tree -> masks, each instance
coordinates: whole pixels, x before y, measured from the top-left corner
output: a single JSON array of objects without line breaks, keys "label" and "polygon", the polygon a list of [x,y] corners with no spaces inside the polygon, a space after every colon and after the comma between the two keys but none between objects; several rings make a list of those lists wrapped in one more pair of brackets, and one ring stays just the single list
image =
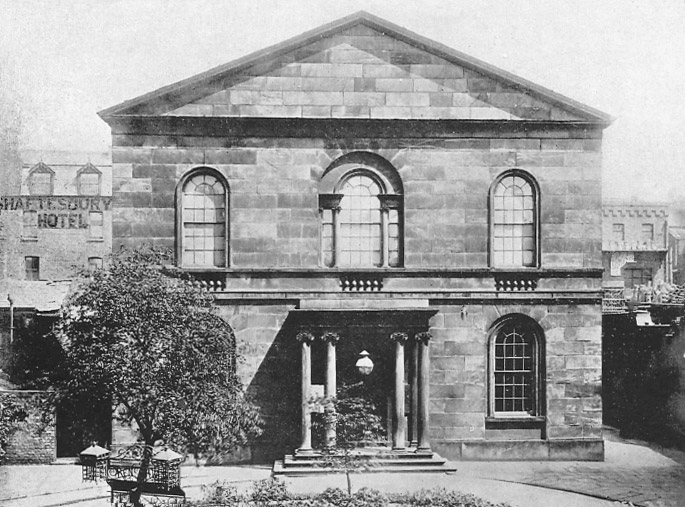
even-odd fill
[{"label": "tree", "polygon": [[121,408],[114,415],[126,424],[134,423],[146,448],[131,500],[140,506],[140,489],[146,479],[154,445],[159,441],[196,455],[208,452],[227,452],[258,435],[260,422],[256,409],[244,399],[242,386],[235,372],[236,356],[235,338],[229,325],[216,313],[213,296],[195,285],[187,275],[168,264],[171,258],[165,250],[150,249],[124,250],[113,256],[107,268],[89,273],[69,300],[56,331],[66,354],[66,372],[59,388],[60,396],[80,398],[84,396],[111,400]]},{"label": "tree", "polygon": [[327,398],[315,401],[327,407],[323,418],[315,423],[314,430],[320,435],[324,435],[327,424],[334,423],[336,431],[335,447],[327,447],[322,450],[324,457],[323,466],[344,471],[346,475],[348,495],[352,495],[351,472],[368,470],[373,464],[373,458],[380,456],[379,452],[364,452],[363,447],[377,445],[386,438],[386,431],[382,419],[378,414],[378,409],[371,399],[370,393],[363,382],[338,387],[336,398]]}]

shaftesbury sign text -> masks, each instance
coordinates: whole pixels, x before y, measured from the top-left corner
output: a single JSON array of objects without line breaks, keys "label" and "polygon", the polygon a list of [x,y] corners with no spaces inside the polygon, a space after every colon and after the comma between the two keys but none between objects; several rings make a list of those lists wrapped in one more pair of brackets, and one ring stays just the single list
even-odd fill
[{"label": "shaftesbury sign text", "polygon": [[0,200],[0,213],[4,211],[37,211],[37,228],[88,228],[88,219],[84,215],[92,211],[110,211],[112,203],[112,197],[105,197],[95,196],[91,197],[77,196],[2,196]]}]

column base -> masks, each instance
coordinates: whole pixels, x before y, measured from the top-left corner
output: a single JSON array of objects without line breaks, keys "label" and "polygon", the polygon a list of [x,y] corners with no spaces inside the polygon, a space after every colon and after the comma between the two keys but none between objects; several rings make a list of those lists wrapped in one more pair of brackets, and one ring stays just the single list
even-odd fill
[{"label": "column base", "polygon": [[432,454],[432,451],[430,447],[417,447],[416,450],[417,454]]},{"label": "column base", "polygon": [[299,448],[294,451],[295,456],[296,455],[310,455],[315,454],[315,451],[311,448]]},{"label": "column base", "polygon": [[406,451],[407,449],[407,447],[405,446],[392,446],[392,450],[395,451]]}]

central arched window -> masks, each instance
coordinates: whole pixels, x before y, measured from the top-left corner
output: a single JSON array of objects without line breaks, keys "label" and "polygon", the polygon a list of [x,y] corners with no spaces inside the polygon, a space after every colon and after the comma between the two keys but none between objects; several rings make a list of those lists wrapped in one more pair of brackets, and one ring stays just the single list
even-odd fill
[{"label": "central arched window", "polygon": [[382,231],[381,212],[379,196],[381,192],[379,185],[370,177],[365,174],[355,174],[347,179],[342,186],[341,193],[339,220],[340,224],[340,257],[339,266],[380,266],[382,261]]},{"label": "central arched window", "polygon": [[180,209],[180,229],[179,246],[181,263],[183,267],[225,267],[227,262],[227,187],[221,176],[210,169],[201,169],[192,173],[181,182]]},{"label": "central arched window", "polygon": [[320,196],[322,265],[333,267],[399,267],[402,262],[402,185],[398,173],[387,161],[376,155],[360,152],[354,152],[340,158],[327,169],[322,179]]},{"label": "central arched window", "polygon": [[523,315],[515,315],[506,317],[492,328],[490,342],[490,412],[492,416],[519,417],[537,416],[541,414],[542,376],[541,372],[542,342],[542,332],[534,321]]},{"label": "central arched window", "polygon": [[522,171],[514,170],[506,173],[496,180],[491,189],[490,213],[491,217],[491,266],[496,267],[534,267],[538,265],[538,195],[536,183],[531,176]]}]

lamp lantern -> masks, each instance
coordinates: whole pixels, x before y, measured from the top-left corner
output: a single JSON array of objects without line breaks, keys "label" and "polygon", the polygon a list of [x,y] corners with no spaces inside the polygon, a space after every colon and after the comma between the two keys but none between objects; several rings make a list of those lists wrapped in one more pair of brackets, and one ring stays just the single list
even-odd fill
[{"label": "lamp lantern", "polygon": [[105,479],[107,469],[108,459],[110,455],[110,451],[97,445],[94,441],[91,446],[83,450],[79,455],[80,461],[82,468],[82,481],[93,481],[97,482],[98,479]]},{"label": "lamp lantern", "polygon": [[365,349],[359,354],[359,358],[356,363],[356,367],[360,373],[365,376],[369,375],[372,371],[374,367],[374,362],[370,359],[370,355]]}]

